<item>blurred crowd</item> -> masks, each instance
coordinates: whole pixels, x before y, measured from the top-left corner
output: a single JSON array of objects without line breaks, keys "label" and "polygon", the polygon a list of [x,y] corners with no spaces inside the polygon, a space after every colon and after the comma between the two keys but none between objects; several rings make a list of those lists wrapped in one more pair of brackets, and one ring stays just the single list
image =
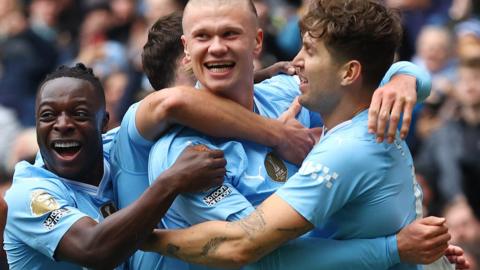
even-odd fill
[{"label": "blurred crowd", "polygon": [[[61,64],[70,65],[77,62],[82,62],[91,67],[103,83],[110,117],[110,128],[116,127],[129,105],[138,100],[153,90],[142,70],[141,53],[150,27],[159,17],[182,10],[188,0],[0,0],[0,195],[9,186],[14,166],[20,159],[33,160],[37,150],[34,126],[34,107],[37,88],[44,76]],[[417,177],[424,190],[424,214],[446,216],[453,237],[452,241],[465,249],[474,269],[480,269],[480,179],[480,0],[385,0],[386,4],[401,11],[404,24],[404,40],[398,55],[398,60],[409,60],[426,69],[432,75],[432,93],[426,102],[415,107],[412,129],[407,140],[415,160]],[[309,0],[254,0],[262,26],[265,32],[264,51],[255,63],[256,68],[266,67],[278,61],[291,60],[302,46],[297,21]]]}]

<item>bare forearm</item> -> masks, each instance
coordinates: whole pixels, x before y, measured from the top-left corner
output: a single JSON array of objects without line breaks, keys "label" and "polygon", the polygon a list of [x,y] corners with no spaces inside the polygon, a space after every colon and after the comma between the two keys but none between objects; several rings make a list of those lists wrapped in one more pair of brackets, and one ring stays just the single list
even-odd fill
[{"label": "bare forearm", "polygon": [[238,104],[230,100],[216,96],[206,91],[202,91],[186,87],[178,87],[164,90],[153,94],[144,100],[139,109],[150,115],[150,120],[142,122],[138,117],[143,117],[143,113],[138,114],[137,119],[138,127],[142,135],[148,139],[156,139],[173,124],[180,124],[191,128],[215,137],[242,139],[251,141],[273,147],[279,144],[283,129],[282,123],[280,121],[264,118],[244,108]]},{"label": "bare forearm", "polygon": [[115,266],[122,262],[126,259],[138,248],[140,243],[152,232],[155,226],[163,216],[168,209],[178,193],[167,175],[158,179],[137,201],[128,207],[117,212],[107,218],[102,222],[98,224],[90,218],[84,218],[75,223],[63,238],[57,249],[57,259],[70,261],[85,266],[97,268],[110,268]]},{"label": "bare forearm", "polygon": [[[278,198],[271,198],[249,216],[241,220],[232,223],[216,221],[199,224],[187,229],[175,231],[166,231],[156,230],[152,237],[148,240],[143,248],[147,250],[160,252],[165,255],[172,256],[186,261],[210,266],[236,268],[256,261],[289,240],[293,239],[311,229],[311,225],[300,217],[289,215],[295,210],[274,208],[274,204],[279,205]],[[276,213],[282,213],[281,217]]]}]

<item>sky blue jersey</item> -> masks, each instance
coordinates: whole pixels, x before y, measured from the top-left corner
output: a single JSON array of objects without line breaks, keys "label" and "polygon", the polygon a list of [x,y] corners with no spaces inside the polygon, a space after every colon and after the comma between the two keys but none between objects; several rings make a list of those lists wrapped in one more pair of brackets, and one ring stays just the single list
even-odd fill
[{"label": "sky blue jersey", "polygon": [[[421,216],[421,205],[422,197],[420,188],[415,179],[412,157],[405,142],[396,137],[393,144],[377,143],[374,135],[367,132],[368,111],[365,110],[350,120],[338,125],[322,136],[321,140],[308,155],[299,171],[281,188],[276,193],[300,214],[317,227],[328,233],[326,237],[334,239],[371,238],[387,235],[394,234],[417,218]],[[418,269],[415,265],[397,264],[391,269]]]},{"label": "sky blue jersey", "polygon": [[[62,237],[75,222],[84,217],[89,217],[99,222],[114,211],[112,184],[110,180],[110,167],[108,161],[108,155],[105,151],[104,170],[104,175],[98,187],[62,178],[44,168],[44,164],[39,155],[34,165],[24,161],[17,164],[11,188],[7,192],[5,198],[8,205],[8,211],[7,222],[4,234],[4,247],[6,251],[10,269],[85,269],[81,267],[65,262],[56,261],[54,257],[55,251]],[[108,148],[113,132],[104,136]]]},{"label": "sky blue jersey", "polygon": [[[149,165],[149,177],[150,182],[164,170],[172,165],[184,148],[193,144],[204,144],[212,148],[224,150],[227,161],[227,174],[224,185],[215,189],[199,194],[189,194],[178,197],[162,222],[163,226],[167,228],[182,228],[208,220],[236,220],[246,216],[260,203],[270,195],[286,181],[283,176],[289,177],[297,171],[294,166],[271,155],[271,149],[252,143],[241,141],[230,141],[208,137],[190,129],[182,127],[177,127],[156,143],[150,154]],[[261,115],[271,118],[275,118],[289,106],[294,97],[299,94],[298,82],[284,75],[275,77],[255,87],[255,97],[256,111]],[[374,265],[379,265],[387,267],[399,262],[395,235],[388,238],[383,237],[373,240],[358,241],[351,244],[354,249],[361,251],[357,254],[372,254],[372,248],[388,251],[384,254],[380,252],[374,253],[383,255],[382,260],[376,259],[380,256],[369,256],[370,261],[359,263],[358,266],[367,267]],[[407,62],[400,62],[392,66],[382,83],[386,83],[395,74],[403,73],[408,74],[417,74],[414,66]],[[417,77],[417,86],[420,98],[423,94],[419,92],[429,92],[430,80],[427,73],[420,73]],[[317,115],[302,111],[299,116],[299,120],[306,126],[310,126],[315,123],[319,123]],[[319,239],[315,241],[317,247],[323,243],[330,245],[334,240]],[[344,259],[337,256],[338,261],[336,265],[341,265]],[[344,248],[342,243],[336,242],[339,249]]]}]

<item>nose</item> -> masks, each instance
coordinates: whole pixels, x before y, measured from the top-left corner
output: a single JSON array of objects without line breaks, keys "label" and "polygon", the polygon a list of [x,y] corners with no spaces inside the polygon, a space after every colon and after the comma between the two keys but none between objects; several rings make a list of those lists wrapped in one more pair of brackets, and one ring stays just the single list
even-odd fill
[{"label": "nose", "polygon": [[221,37],[220,37],[217,36],[212,39],[212,42],[209,47],[209,53],[215,56],[220,56],[224,54],[228,51],[228,48],[224,42]]},{"label": "nose", "polygon": [[66,133],[70,132],[74,130],[74,126],[72,122],[72,119],[64,112],[59,115],[58,116],[55,123],[53,129],[63,134]]},{"label": "nose", "polygon": [[302,70],[304,66],[304,60],[302,54],[303,50],[299,52],[292,61],[292,64],[297,71],[300,70]]}]

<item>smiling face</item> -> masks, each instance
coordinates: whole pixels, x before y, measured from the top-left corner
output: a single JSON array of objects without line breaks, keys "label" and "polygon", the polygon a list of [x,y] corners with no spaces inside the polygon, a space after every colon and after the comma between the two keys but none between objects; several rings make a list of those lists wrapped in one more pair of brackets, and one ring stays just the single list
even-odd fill
[{"label": "smiling face", "polygon": [[341,84],[340,64],[335,61],[322,40],[313,38],[306,32],[303,38],[303,45],[301,50],[292,62],[296,68],[301,81],[300,89],[302,93],[299,98],[299,102],[307,108],[313,111],[320,112],[323,116],[332,113],[339,103],[342,96]]},{"label": "smiling face", "polygon": [[248,90],[253,91],[253,60],[260,53],[263,35],[262,31],[257,26],[257,20],[254,13],[249,8],[247,1],[196,1],[196,3],[189,4],[185,10],[183,22],[184,32],[183,41],[187,58],[191,60],[193,71],[203,86],[214,93],[237,100],[237,97]]},{"label": "smiling face", "polygon": [[83,182],[90,182],[102,175],[103,166],[102,141],[101,133],[108,120],[104,105],[99,97],[99,93],[94,88],[92,84],[85,80],[69,77],[61,77],[46,82],[42,87],[37,97],[36,123],[38,145],[46,166],[51,171],[62,177]]}]

